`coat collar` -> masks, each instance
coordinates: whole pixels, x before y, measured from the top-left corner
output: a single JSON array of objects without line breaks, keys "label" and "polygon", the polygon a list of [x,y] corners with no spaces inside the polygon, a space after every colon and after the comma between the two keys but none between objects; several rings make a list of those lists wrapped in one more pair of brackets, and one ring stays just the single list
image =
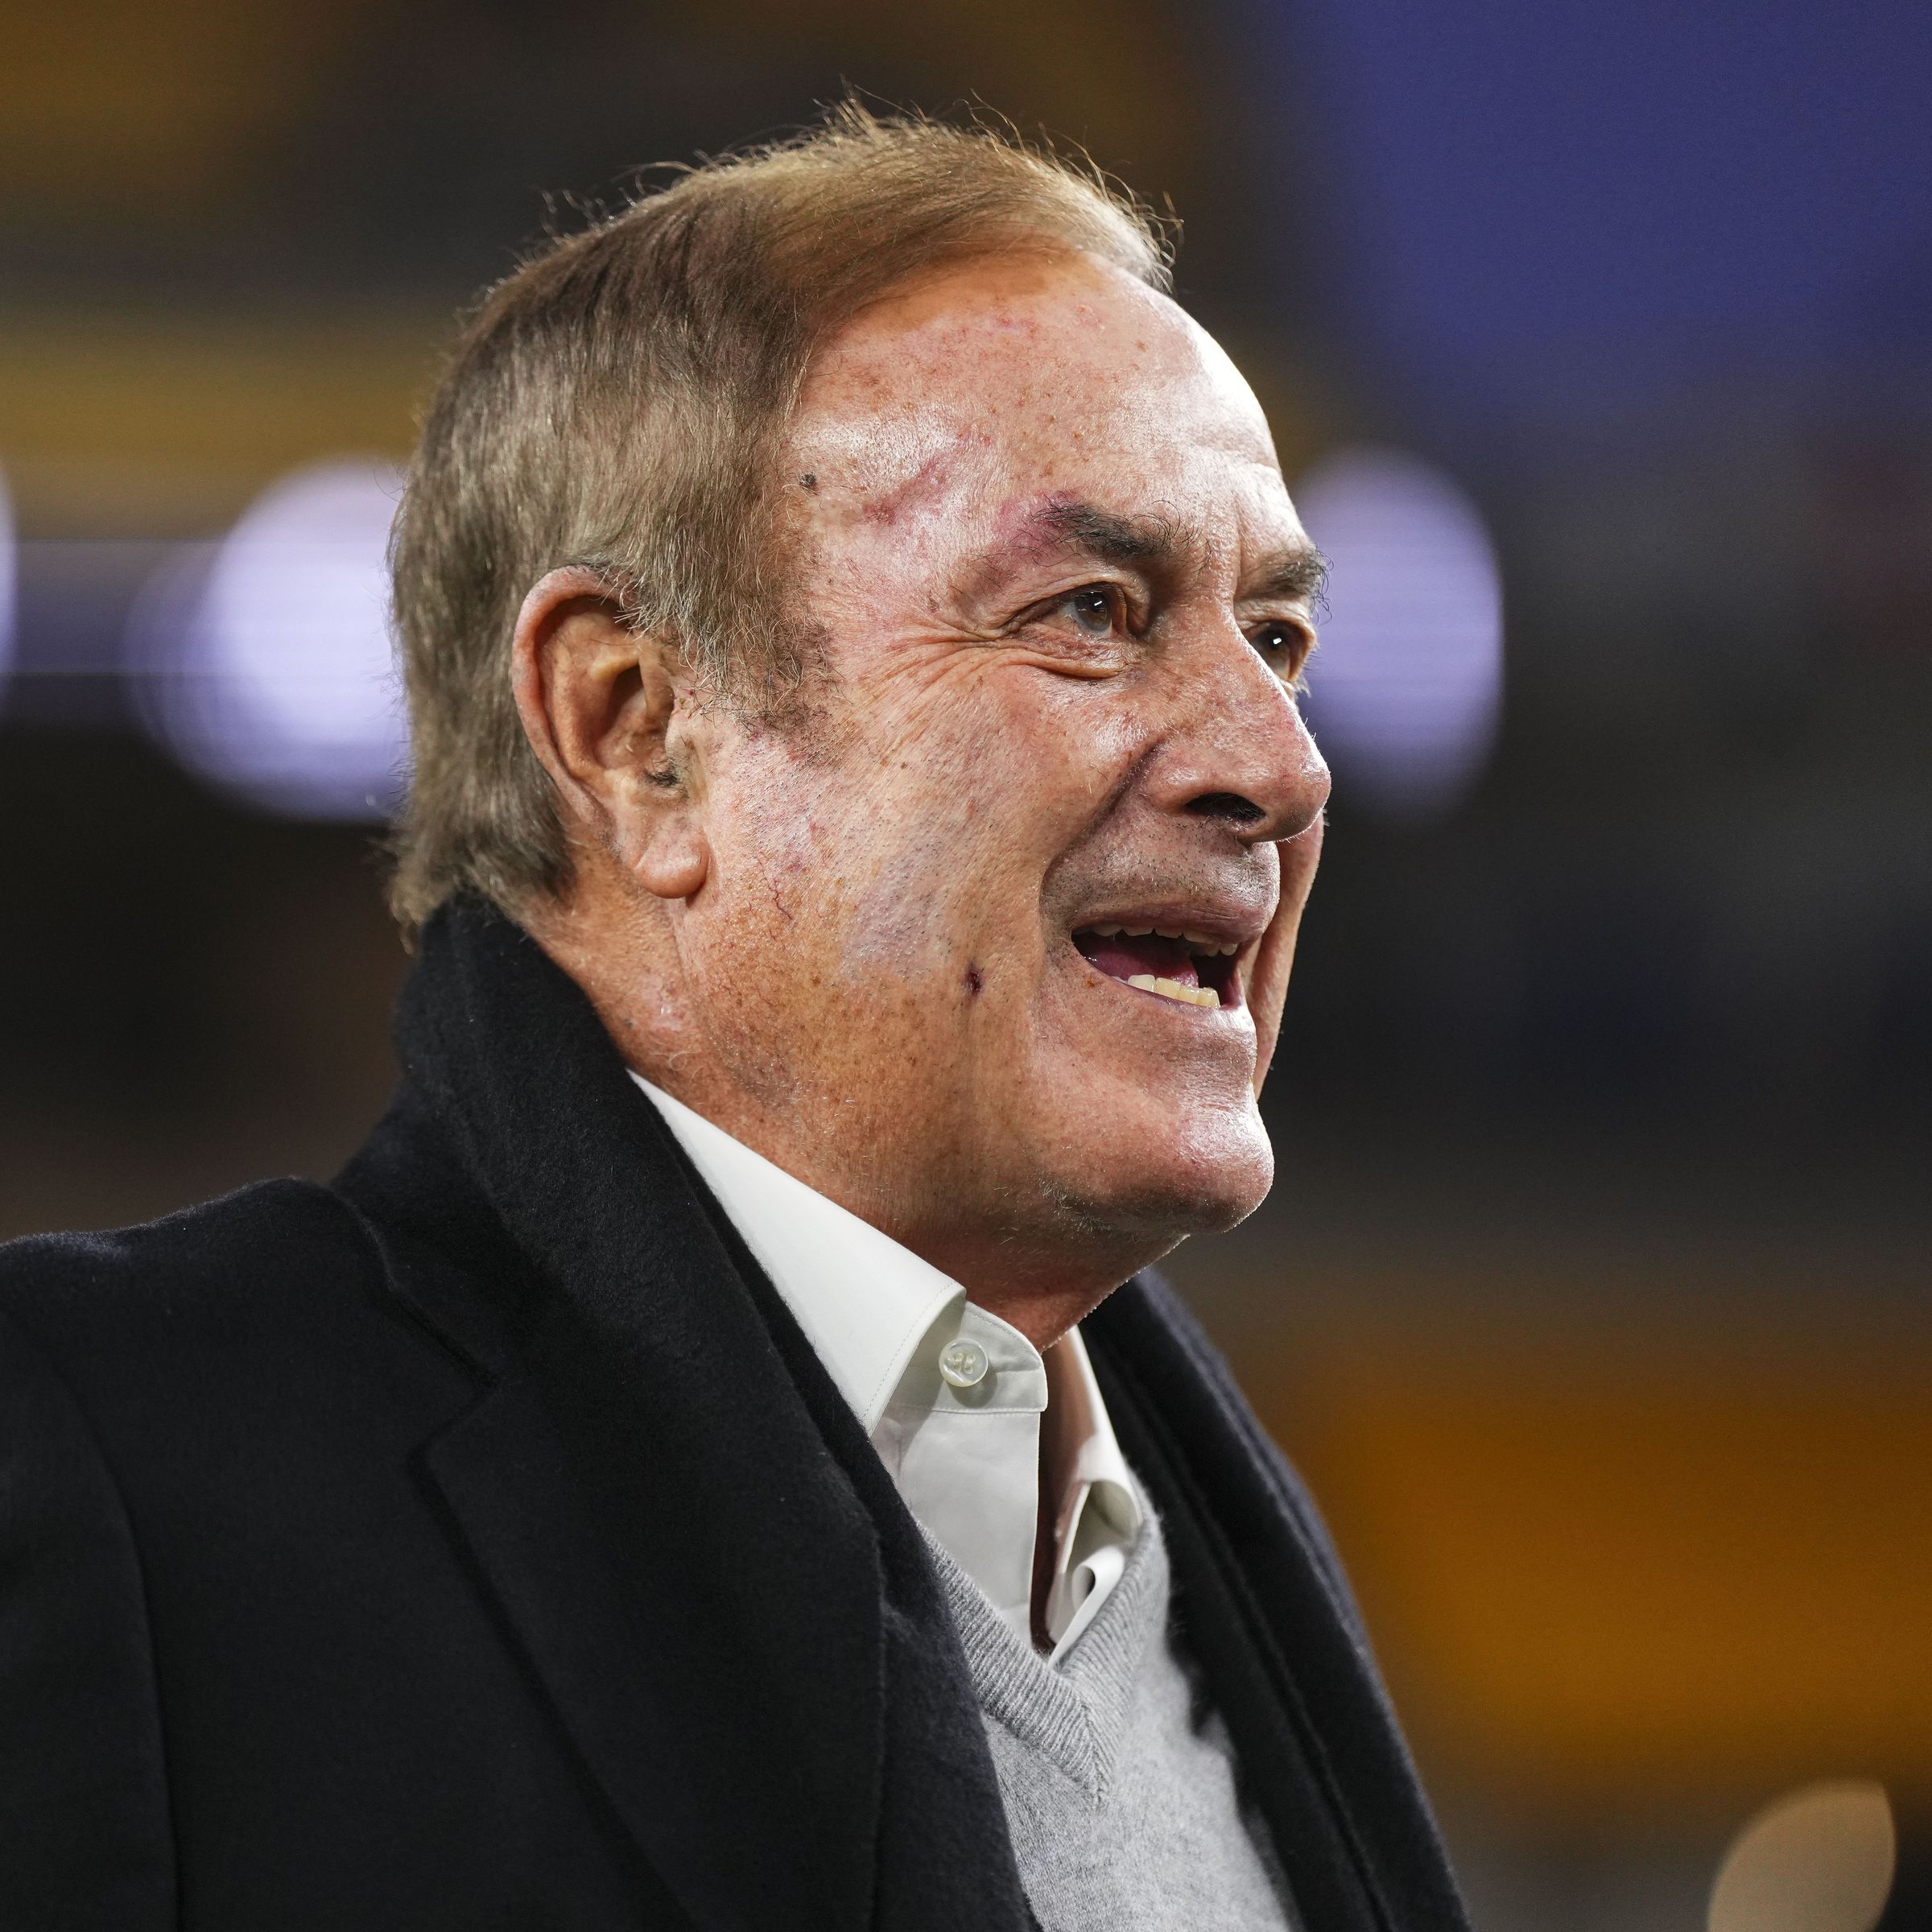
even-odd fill
[{"label": "coat collar", "polygon": [[[936,1595],[902,1555],[914,1533],[847,1406],[625,1070],[583,995],[522,931],[486,907],[459,902],[427,927],[398,1018],[404,1084],[397,1107],[337,1185],[374,1224],[390,1256],[392,1282],[415,1316],[491,1384],[477,1406],[425,1449],[425,1469],[610,1807],[693,1920],[710,1927],[855,1927],[873,1923],[888,1739],[887,1685],[907,1666],[889,1654],[888,1617],[927,1624],[914,1648],[940,1652],[923,1695],[937,1697],[973,1747],[950,1776],[1002,1847],[997,1793]],[[995,1854],[991,1897],[982,1868],[967,1924],[1026,1923],[1010,1856]]]}]

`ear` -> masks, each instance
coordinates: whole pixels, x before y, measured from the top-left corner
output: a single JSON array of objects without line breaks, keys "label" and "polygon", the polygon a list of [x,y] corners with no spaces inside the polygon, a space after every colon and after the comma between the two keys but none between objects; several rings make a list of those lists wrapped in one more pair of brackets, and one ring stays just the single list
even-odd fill
[{"label": "ear", "polygon": [[530,590],[522,605],[513,639],[512,685],[523,729],[555,787],[563,814],[576,837],[612,853],[656,897],[684,899],[696,891],[708,872],[709,853],[698,819],[696,749],[679,728],[678,654],[660,636],[626,625],[618,596],[608,580],[588,568],[571,566],[550,572]]},{"label": "ear", "polygon": [[1257,1095],[1261,1091],[1274,1051],[1300,924],[1319,860],[1325,828],[1325,816],[1319,815],[1303,832],[1279,843],[1280,893],[1277,912],[1260,944],[1247,993],[1257,1030],[1257,1054],[1253,1084]]}]

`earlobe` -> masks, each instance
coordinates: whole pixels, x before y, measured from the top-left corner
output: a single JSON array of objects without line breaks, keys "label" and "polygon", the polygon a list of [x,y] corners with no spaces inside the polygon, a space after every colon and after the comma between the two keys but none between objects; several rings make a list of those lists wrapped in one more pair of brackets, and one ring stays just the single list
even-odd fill
[{"label": "earlobe", "polygon": [[708,876],[710,855],[708,842],[684,814],[680,823],[661,826],[658,836],[649,838],[630,867],[645,890],[663,900],[687,900],[696,895]]}]

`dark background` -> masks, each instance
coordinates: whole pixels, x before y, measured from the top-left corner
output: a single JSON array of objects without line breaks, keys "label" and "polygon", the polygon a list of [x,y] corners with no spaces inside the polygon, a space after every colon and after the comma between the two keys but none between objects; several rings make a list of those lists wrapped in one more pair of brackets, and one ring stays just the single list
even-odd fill
[{"label": "dark background", "polygon": [[[1178,1257],[1176,1270],[1328,1507],[1488,1929],[1696,1927],[1725,1844],[1760,1805],[1822,1778],[1885,1784],[1912,1858],[1932,1785],[1932,147],[1926,15],[1905,5],[1410,8],[1385,0],[988,0],[906,9],[872,0],[663,5],[216,1],[33,7],[0,7],[0,461],[16,533],[10,677],[0,676],[0,1235],[142,1218],[269,1172],[328,1173],[355,1143],[387,1088],[386,1012],[405,960],[382,911],[378,826],[279,815],[186,770],[154,737],[127,627],[156,571],[221,536],[266,485],[320,458],[399,458],[453,312],[577,199],[621,195],[633,169],[782,129],[848,85],[942,111],[974,100],[1075,141],[1185,222],[1179,291],[1247,369],[1274,416],[1290,482],[1352,448],[1402,450],[1465,493],[1494,547],[1505,613],[1501,733],[1453,795],[1406,810],[1340,734],[1333,822],[1268,1105],[1282,1160],[1275,1196],[1245,1229]],[[1335,676],[1347,646],[1348,559],[1337,552]]]}]

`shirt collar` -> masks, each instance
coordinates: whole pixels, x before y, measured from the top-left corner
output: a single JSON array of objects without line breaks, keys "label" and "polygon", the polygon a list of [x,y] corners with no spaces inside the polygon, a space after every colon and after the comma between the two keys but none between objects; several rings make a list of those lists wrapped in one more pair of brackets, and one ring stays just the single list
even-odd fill
[{"label": "shirt collar", "polygon": [[1053,1432],[1045,1465],[1059,1470],[1061,1485],[1055,1525],[1055,1558],[1045,1619],[1056,1659],[1071,1648],[1125,1568],[1125,1553],[1139,1537],[1142,1513],[1138,1493],[1117,1443],[1082,1338],[1076,1326],[1055,1347],[1050,1373],[1051,1402],[1045,1424]]},{"label": "shirt collar", "polygon": [[[770,1280],[881,1455],[915,1517],[941,1542],[1023,1638],[1027,1633],[1033,1548],[1038,1521],[1041,1434],[1059,1492],[1052,1516],[1055,1554],[1045,1615],[1056,1659],[1069,1649],[1111,1589],[1141,1529],[1142,1510],[1077,1327],[1054,1348],[1051,1365],[1018,1329],[969,1301],[963,1287],[902,1245],[788,1173],[635,1072],[631,1076],[654,1104]],[[980,1350],[980,1379],[964,1389],[953,1386],[940,1370],[940,1353],[961,1340]]]},{"label": "shirt collar", "polygon": [[919,1345],[951,1302],[965,1303],[964,1289],[904,1246],[782,1169],[634,1071],[631,1076],[653,1101],[784,1301],[869,1436],[875,1430]]}]

